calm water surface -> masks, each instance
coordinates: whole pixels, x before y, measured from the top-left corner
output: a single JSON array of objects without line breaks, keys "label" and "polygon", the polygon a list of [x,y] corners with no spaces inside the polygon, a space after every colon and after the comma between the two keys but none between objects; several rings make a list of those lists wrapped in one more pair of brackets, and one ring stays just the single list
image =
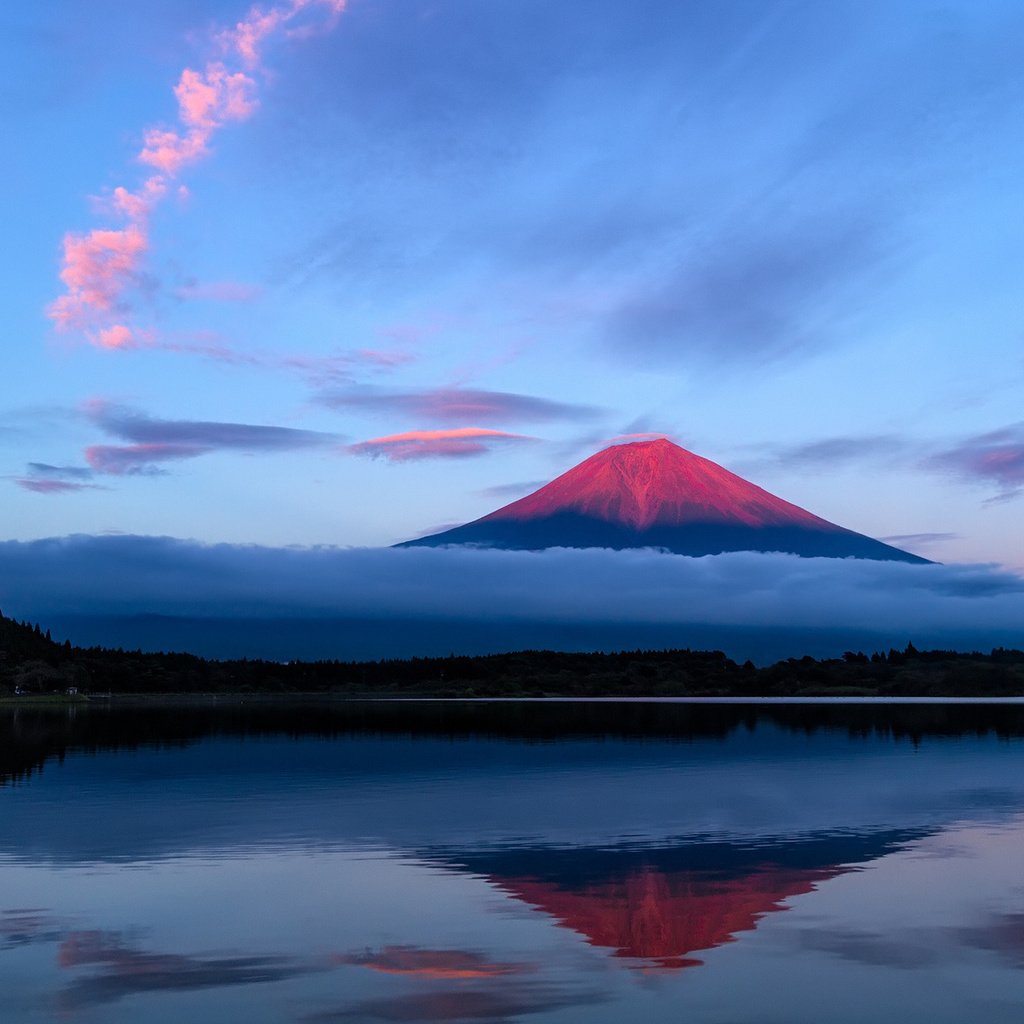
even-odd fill
[{"label": "calm water surface", "polygon": [[1024,708],[745,708],[533,704],[529,706],[373,706],[86,709],[73,714],[18,710],[0,715],[0,1020],[108,1022],[610,1022],[1020,1022],[1024,999]]}]

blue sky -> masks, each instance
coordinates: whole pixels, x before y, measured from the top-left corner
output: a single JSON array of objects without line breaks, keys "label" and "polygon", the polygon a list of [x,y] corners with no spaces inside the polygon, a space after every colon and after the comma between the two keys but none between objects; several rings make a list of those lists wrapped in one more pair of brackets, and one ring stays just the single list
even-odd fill
[{"label": "blue sky", "polygon": [[[137,10],[109,0],[7,6],[1,16],[7,242],[2,259],[7,342],[0,412],[4,538],[17,540],[115,532],[270,545],[384,545],[478,516],[525,493],[621,435],[656,431],[826,518],[944,562],[989,562],[1024,569],[1019,524],[1024,483],[1019,212],[1024,206],[1023,9],[1001,2],[612,2],[608,0],[285,0],[256,11],[232,0],[153,0]],[[81,267],[114,237],[118,266]]]}]

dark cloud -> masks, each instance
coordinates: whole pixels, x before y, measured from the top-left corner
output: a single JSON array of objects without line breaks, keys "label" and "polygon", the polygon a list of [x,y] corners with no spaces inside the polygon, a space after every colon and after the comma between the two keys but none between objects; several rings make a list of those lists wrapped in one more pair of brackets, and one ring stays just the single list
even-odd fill
[{"label": "dark cloud", "polygon": [[984,434],[973,437],[933,456],[926,463],[926,467],[951,473],[971,481],[993,485],[999,489],[997,497],[1007,499],[1017,496],[1024,487],[1024,421]]},{"label": "dark cloud", "polygon": [[807,559],[781,554],[733,553],[694,559],[647,550],[555,549],[539,552],[430,548],[389,549],[275,548],[200,544],[166,538],[79,536],[26,542],[0,542],[0,604],[11,614],[45,620],[54,616],[142,615],[223,618],[352,619],[419,624],[427,634],[432,621],[507,627],[514,635],[516,623],[545,623],[568,636],[585,627],[614,629],[617,637],[658,627],[680,638],[688,626],[794,631],[857,631],[893,645],[992,647],[1024,645],[1024,578],[991,567],[963,565],[918,565],[850,559]]},{"label": "dark cloud", "polygon": [[529,395],[454,387],[402,392],[389,392],[366,387],[328,393],[320,397],[322,403],[333,408],[372,412],[390,416],[403,416],[418,423],[449,425],[505,424],[559,420],[579,420],[597,415],[599,410],[591,407],[569,404]]}]

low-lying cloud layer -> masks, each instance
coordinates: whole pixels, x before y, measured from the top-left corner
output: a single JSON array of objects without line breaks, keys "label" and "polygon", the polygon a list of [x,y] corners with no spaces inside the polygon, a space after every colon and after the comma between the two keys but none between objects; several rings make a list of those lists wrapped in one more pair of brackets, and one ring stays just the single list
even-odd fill
[{"label": "low-lying cloud layer", "polygon": [[[734,553],[697,559],[645,550],[626,551],[557,549],[541,552],[511,552],[450,548],[375,549],[273,548],[202,544],[166,538],[73,536],[66,538],[0,544],[0,606],[9,615],[49,621],[81,617],[174,616],[197,620],[350,621],[417,624],[447,622],[451,648],[468,647],[475,629],[501,626],[508,646],[530,646],[538,623],[573,646],[642,645],[656,628],[662,645],[686,646],[689,626],[754,631],[773,637],[827,633],[882,643],[961,647],[1024,646],[1024,578],[986,566],[915,565],[860,560],[806,559],[780,554]],[[379,657],[411,653],[398,626],[381,633]],[[615,640],[587,641],[584,626],[600,637],[604,626],[614,627]],[[336,657],[351,656],[339,636]],[[312,656],[295,649],[289,656]]]}]

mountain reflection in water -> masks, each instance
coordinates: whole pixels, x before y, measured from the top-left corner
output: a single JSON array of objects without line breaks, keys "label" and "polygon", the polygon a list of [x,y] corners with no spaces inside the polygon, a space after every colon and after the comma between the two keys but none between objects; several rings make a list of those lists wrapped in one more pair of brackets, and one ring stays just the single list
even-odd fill
[{"label": "mountain reflection in water", "polygon": [[23,709],[0,717],[0,1013],[3,1024],[245,1021],[249,1024],[346,1021],[535,1021],[539,1024],[614,1024],[625,1019],[703,1024],[860,1024],[864,1019],[940,1024],[1017,1022],[1024,993],[1024,898],[1019,865],[1024,832],[1024,722],[1017,708],[556,706],[358,705],[289,706],[261,703],[213,708],[83,708],[74,716]]},{"label": "mountain reflection in water", "polygon": [[482,876],[503,892],[551,916],[558,924],[581,935],[589,944],[609,951],[613,956],[643,961],[638,966],[672,969],[697,966],[704,962],[690,955],[735,941],[740,933],[754,930],[762,916],[786,909],[786,899],[814,891],[817,884],[854,869],[857,865],[891,853],[923,833],[889,832],[866,836],[840,835],[749,845],[707,842],[673,848],[579,849],[510,849],[490,853],[448,854],[436,860]]}]

